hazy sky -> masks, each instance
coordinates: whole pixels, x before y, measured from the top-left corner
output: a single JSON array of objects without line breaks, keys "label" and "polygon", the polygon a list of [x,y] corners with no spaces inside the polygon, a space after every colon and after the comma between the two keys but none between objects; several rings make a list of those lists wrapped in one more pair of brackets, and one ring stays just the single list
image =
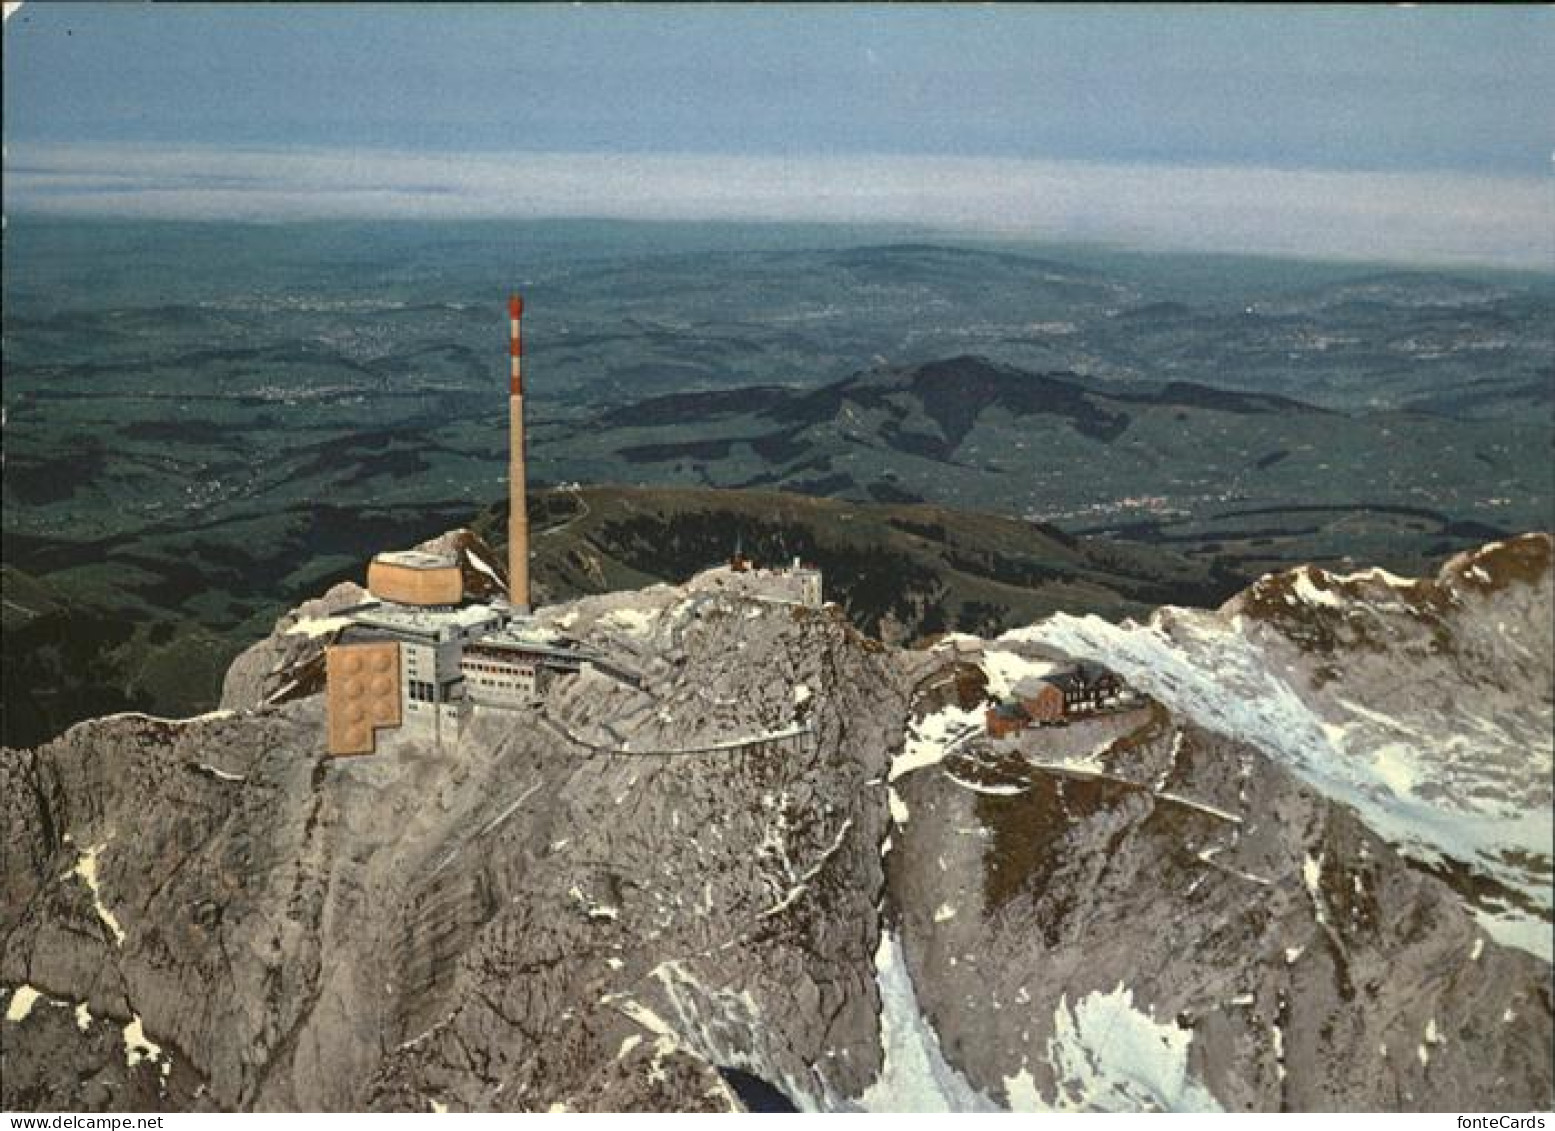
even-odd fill
[{"label": "hazy sky", "polygon": [[1555,229],[1555,10],[1526,8],[832,6],[53,5],[34,1],[8,18],[3,32],[7,208],[202,216],[564,214],[890,220],[1152,244],[1549,264]]}]

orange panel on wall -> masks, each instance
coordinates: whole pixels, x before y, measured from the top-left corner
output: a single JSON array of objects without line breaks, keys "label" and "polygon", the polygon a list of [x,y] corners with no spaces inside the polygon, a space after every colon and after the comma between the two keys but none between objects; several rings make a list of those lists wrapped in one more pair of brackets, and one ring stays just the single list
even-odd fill
[{"label": "orange panel on wall", "polygon": [[328,748],[330,755],[370,754],[376,752],[376,729],[401,725],[400,646],[396,641],[330,646],[326,652],[326,697]]}]

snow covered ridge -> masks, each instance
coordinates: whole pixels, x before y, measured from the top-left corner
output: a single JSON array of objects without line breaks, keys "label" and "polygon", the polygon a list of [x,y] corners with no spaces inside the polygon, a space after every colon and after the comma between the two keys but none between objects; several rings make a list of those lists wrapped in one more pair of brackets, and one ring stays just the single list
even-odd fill
[{"label": "snow covered ridge", "polygon": [[1444,875],[1470,873],[1458,888],[1487,931],[1500,941],[1550,959],[1552,774],[1555,768],[1551,685],[1555,665],[1550,536],[1534,533],[1452,558],[1435,580],[1409,581],[1376,570],[1340,577],[1307,567],[1263,579],[1217,612],[1163,608],[1145,625],[1059,615],[1001,638],[1006,643],[1037,643],[1104,664],[1172,709],[1209,728],[1258,745],[1328,797],[1352,806],[1374,830],[1409,856]]},{"label": "snow covered ridge", "polygon": [[501,558],[479,535],[466,528],[458,528],[421,543],[415,549],[454,555],[460,566],[465,592],[468,597],[483,599],[506,595],[505,571],[496,564]]},{"label": "snow covered ridge", "polygon": [[162,717],[136,711],[125,711],[83,720],[73,725],[64,733],[68,734],[80,730],[97,728],[105,724],[122,720],[134,720],[162,727],[182,727],[234,718],[238,713],[231,709],[223,708],[181,718]]},{"label": "snow covered ridge", "polygon": [[1222,611],[1272,623],[1297,642],[1316,650],[1329,651],[1337,644],[1378,645],[1367,619],[1368,614],[1407,614],[1428,622],[1450,615],[1470,602],[1516,587],[1547,583],[1551,573],[1552,539],[1548,533],[1531,533],[1459,554],[1447,561],[1434,579],[1406,579],[1377,567],[1340,575],[1311,565],[1263,577],[1224,605]]}]

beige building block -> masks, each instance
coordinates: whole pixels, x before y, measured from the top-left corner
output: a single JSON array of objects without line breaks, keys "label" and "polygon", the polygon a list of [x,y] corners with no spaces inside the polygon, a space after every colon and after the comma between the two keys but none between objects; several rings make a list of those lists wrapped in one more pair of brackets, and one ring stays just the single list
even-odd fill
[{"label": "beige building block", "polygon": [[328,750],[331,755],[354,755],[375,753],[377,728],[399,728],[402,708],[399,643],[390,641],[330,646],[326,652],[326,698]]},{"label": "beige building block", "polygon": [[461,604],[463,597],[463,576],[457,556],[416,550],[380,552],[370,562],[367,574],[368,590],[380,600],[412,606],[448,606]]}]

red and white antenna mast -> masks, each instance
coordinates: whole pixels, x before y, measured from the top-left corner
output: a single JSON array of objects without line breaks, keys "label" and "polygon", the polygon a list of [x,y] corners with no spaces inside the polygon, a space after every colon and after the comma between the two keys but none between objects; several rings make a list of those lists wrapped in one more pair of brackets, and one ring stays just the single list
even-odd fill
[{"label": "red and white antenna mast", "polygon": [[516,293],[510,296],[508,306],[510,318],[510,377],[509,400],[510,444],[509,486],[510,494],[508,584],[509,603],[515,612],[526,613],[530,611],[529,562],[527,511],[525,434],[523,407],[521,318],[523,310],[522,298]]}]

